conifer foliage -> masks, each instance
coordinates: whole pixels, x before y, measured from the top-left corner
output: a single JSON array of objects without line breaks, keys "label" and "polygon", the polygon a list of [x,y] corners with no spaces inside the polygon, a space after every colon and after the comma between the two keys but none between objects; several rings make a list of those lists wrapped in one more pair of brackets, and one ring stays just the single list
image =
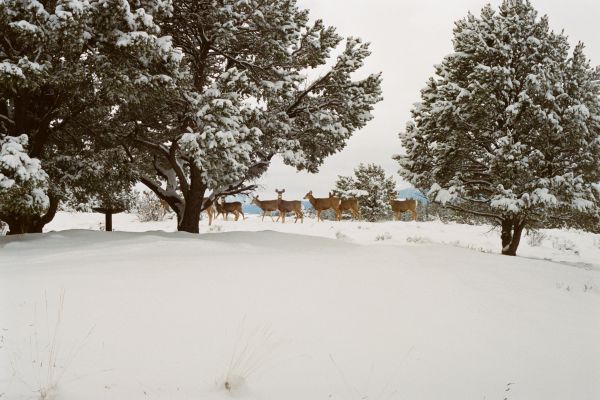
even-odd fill
[{"label": "conifer foliage", "polygon": [[390,196],[395,197],[396,192],[394,178],[386,176],[384,169],[380,166],[375,164],[360,164],[354,171],[354,176],[338,176],[333,193],[343,199],[357,199],[359,203],[361,217],[368,221],[379,221],[389,219],[392,213],[390,203]]},{"label": "conifer foliage", "polygon": [[443,59],[421,93],[421,103],[414,107],[406,132],[400,135],[406,154],[397,157],[401,166],[401,174],[417,187],[429,189],[430,198],[454,210],[490,218],[501,226],[502,254],[515,255],[523,229],[527,226],[555,224],[555,220],[563,220],[568,225],[567,216],[575,212],[593,216],[598,213],[600,194],[592,185],[600,179],[600,70],[591,67],[581,43],[571,50],[565,34],[551,32],[547,16],[540,17],[528,0],[504,0],[497,11],[488,5],[482,9],[480,16],[470,15],[456,22],[453,35],[454,52]]},{"label": "conifer foliage", "polygon": [[[280,155],[285,163],[298,169],[316,172],[326,157],[342,149],[353,132],[362,127],[372,118],[371,111],[375,103],[381,100],[381,76],[374,74],[355,80],[352,75],[359,69],[370,52],[368,44],[352,37],[345,40],[320,20],[309,22],[308,11],[300,9],[295,0],[219,0],[173,0],[173,16],[164,26],[165,32],[172,36],[174,45],[182,49],[184,75],[179,84],[179,94],[166,100],[175,106],[165,110],[160,127],[138,127],[133,146],[152,153],[152,157],[146,158],[146,172],[140,179],[171,207],[178,215],[178,230],[198,232],[199,214],[218,197],[244,192],[253,188],[252,182],[264,173],[274,155]],[[328,62],[331,51],[343,43],[344,48],[332,66],[312,80],[310,71]]]},{"label": "conifer foliage", "polygon": [[[122,165],[122,172],[129,170],[129,166],[105,162],[105,150],[112,154],[119,144],[111,136],[121,123],[112,117],[123,105],[139,108],[144,95],[173,84],[177,74],[181,53],[171,47],[171,39],[161,34],[160,21],[171,12],[170,2],[162,0],[127,1],[123,0],[1,0],[0,5],[0,142],[16,151],[17,142],[23,154],[18,158],[36,160],[47,177],[43,186],[41,180],[29,183],[21,179],[14,181],[25,191],[34,186],[42,189],[46,197],[45,207],[22,208],[19,212],[1,207],[0,218],[9,224],[11,234],[42,231],[43,226],[52,219],[61,200],[65,200],[71,192],[86,193],[95,186],[87,177],[107,178],[103,166],[111,168]],[[4,164],[11,162],[11,155],[3,152]],[[0,203],[8,201],[0,191]],[[118,173],[111,176],[132,176],[126,173]]]}]

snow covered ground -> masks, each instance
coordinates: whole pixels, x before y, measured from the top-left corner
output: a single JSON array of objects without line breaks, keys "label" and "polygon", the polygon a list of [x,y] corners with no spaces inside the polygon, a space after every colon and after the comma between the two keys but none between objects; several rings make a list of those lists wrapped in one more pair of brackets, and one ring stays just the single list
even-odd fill
[{"label": "snow covered ground", "polygon": [[172,233],[174,221],[139,223],[134,215],[115,215],[113,233],[93,231],[102,223],[101,215],[59,213],[48,234],[0,239],[0,399],[113,399],[499,399],[599,399],[600,391],[600,236],[574,231],[543,231],[539,246],[530,246],[525,237],[516,258],[498,256],[499,234],[489,228],[437,223],[314,222],[278,224],[252,216],[244,222],[218,222],[209,228],[202,222],[202,235]]}]

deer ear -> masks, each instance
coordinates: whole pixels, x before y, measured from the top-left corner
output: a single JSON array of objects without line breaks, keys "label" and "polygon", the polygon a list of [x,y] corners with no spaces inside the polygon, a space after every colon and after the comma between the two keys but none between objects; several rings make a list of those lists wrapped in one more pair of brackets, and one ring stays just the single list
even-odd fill
[{"label": "deer ear", "polygon": [[285,191],[285,189],[284,189],[280,192],[284,193]]}]

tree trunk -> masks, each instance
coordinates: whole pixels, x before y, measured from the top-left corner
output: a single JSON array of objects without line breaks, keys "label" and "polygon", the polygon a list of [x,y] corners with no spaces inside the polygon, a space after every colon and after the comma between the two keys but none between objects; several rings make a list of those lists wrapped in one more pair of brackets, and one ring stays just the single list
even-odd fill
[{"label": "tree trunk", "polygon": [[516,252],[520,242],[522,232],[525,226],[526,221],[525,217],[515,216],[504,218],[501,225],[502,227],[501,237],[502,245],[502,255],[516,256]]},{"label": "tree trunk", "polygon": [[199,228],[200,216],[203,197],[191,197],[185,201],[185,206],[181,215],[178,215],[178,231],[183,231],[191,233],[199,233]]},{"label": "tree trunk", "polygon": [[47,213],[41,216],[33,215],[8,215],[0,217],[9,225],[9,231],[6,235],[13,235],[31,233],[42,233],[44,226],[48,223],[52,221],[57,211],[59,203],[58,199],[55,196],[49,195],[50,204]]},{"label": "tree trunk", "polygon": [[185,200],[185,204],[181,215],[178,215],[178,231],[183,231],[191,233],[199,233],[200,214],[202,210],[203,200],[206,189],[199,168],[192,164],[190,167],[190,180],[189,189],[183,193]]}]

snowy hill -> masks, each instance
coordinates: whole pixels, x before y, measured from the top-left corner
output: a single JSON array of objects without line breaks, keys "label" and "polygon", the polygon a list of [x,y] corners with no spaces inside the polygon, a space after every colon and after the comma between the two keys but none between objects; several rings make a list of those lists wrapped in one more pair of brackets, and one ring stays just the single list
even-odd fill
[{"label": "snowy hill", "polygon": [[[202,223],[203,235],[157,231],[143,233],[72,230],[0,239],[0,337],[0,394],[9,400],[40,398],[39,390],[54,387],[47,398],[71,400],[122,399],[452,399],[597,399],[600,392],[600,346],[597,338],[600,331],[600,242],[598,236],[577,232],[544,232],[548,236],[539,247],[524,245],[522,253],[528,257],[549,258],[555,262],[485,253],[498,246],[497,232],[487,232],[490,228],[434,223],[333,223],[275,224],[252,217],[241,223],[219,221],[210,229]],[[101,215],[61,213],[50,229],[98,227]],[[173,221],[141,224],[125,213],[116,217],[115,228],[128,230],[173,229]],[[571,241],[579,252],[551,247],[553,242]]]}]

